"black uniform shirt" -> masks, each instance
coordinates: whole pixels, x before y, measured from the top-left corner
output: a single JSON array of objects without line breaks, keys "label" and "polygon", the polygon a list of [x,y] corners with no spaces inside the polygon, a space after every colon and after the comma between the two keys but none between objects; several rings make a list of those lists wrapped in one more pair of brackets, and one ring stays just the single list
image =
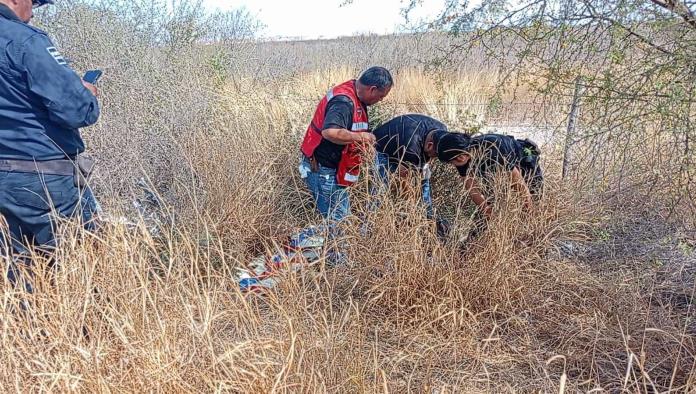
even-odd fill
[{"label": "black uniform shirt", "polygon": [[521,157],[521,149],[514,137],[497,134],[487,134],[473,137],[470,147],[466,150],[472,154],[472,159],[464,166],[456,167],[461,176],[475,176],[484,178],[494,173],[500,169],[511,171],[519,164]]},{"label": "black uniform shirt", "polygon": [[378,152],[386,153],[389,156],[390,162],[410,164],[420,169],[427,163],[429,159],[425,152],[425,143],[427,135],[433,130],[447,131],[447,126],[441,122],[431,117],[420,114],[406,114],[394,118],[382,125],[374,131],[377,141],[376,147]]},{"label": "black uniform shirt", "polygon": [[[321,126],[321,130],[331,129],[334,128],[351,130],[353,123],[353,118],[354,106],[352,100],[348,97],[344,95],[337,95],[328,102],[325,114],[324,124]],[[323,137],[321,141],[314,152],[314,158],[323,166],[331,168],[337,168],[345,145],[334,144]]]}]

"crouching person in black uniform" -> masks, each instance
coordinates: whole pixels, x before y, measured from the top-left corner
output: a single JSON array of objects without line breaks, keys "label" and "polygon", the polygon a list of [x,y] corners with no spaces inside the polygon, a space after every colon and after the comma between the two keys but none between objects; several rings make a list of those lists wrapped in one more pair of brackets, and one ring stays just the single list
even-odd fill
[{"label": "crouching person in black uniform", "polygon": [[541,197],[543,185],[543,177],[538,161],[540,152],[537,146],[529,140],[518,140],[513,137],[499,134],[488,134],[471,137],[464,134],[449,134],[442,137],[437,147],[438,157],[441,161],[454,165],[463,179],[469,196],[477,207],[478,213],[475,227],[470,234],[470,238],[478,236],[486,227],[486,222],[492,217],[492,203],[494,199],[492,183],[493,176],[502,172],[508,173],[510,182],[522,200],[526,210],[531,211],[534,205],[534,201]]},{"label": "crouching person in black uniform", "polygon": [[[492,134],[470,138],[467,134],[449,132],[445,124],[431,117],[420,114],[406,114],[394,118],[374,130],[377,154],[375,167],[377,178],[386,184],[389,177],[395,175],[403,176],[409,173],[418,173],[421,178],[422,196],[428,219],[436,219],[435,211],[432,201],[430,181],[430,162],[436,157],[442,162],[454,165],[462,176],[470,196],[483,216],[490,217],[491,209],[474,173],[469,173],[474,153],[480,153],[474,161],[477,175],[487,174],[479,179],[488,179],[499,165],[510,172],[516,185],[519,185],[526,205],[531,207],[532,195],[540,195],[543,180],[538,163],[539,150],[530,140],[518,141],[512,137]],[[447,221],[437,219],[438,234],[442,236],[448,232]],[[516,181],[524,179],[521,183]]]},{"label": "crouching person in black uniform", "polygon": [[376,138],[376,156],[375,167],[377,178],[385,185],[391,175],[405,176],[414,173],[419,174],[421,179],[422,199],[426,208],[427,218],[432,219],[436,216],[432,201],[430,181],[430,161],[437,156],[436,148],[438,140],[449,132],[446,125],[431,117],[420,114],[408,114],[395,117],[373,131]]}]

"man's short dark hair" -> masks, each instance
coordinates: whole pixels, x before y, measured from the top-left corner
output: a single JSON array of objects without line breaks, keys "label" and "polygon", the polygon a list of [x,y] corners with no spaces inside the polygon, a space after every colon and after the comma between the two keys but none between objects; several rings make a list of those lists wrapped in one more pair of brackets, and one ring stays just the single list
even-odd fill
[{"label": "man's short dark hair", "polygon": [[441,130],[435,130],[433,131],[432,132],[432,141],[436,149],[439,143],[442,138],[450,133],[449,131]]},{"label": "man's short dark hair", "polygon": [[377,66],[373,66],[364,71],[360,76],[358,80],[362,85],[369,86],[374,86],[380,89],[384,89],[393,86],[393,79],[390,73],[386,68]]},{"label": "man's short dark hair", "polygon": [[34,8],[42,7],[43,6],[47,4],[54,4],[54,0],[32,0],[32,4]]},{"label": "man's short dark hair", "polygon": [[454,159],[461,154],[466,153],[468,148],[470,147],[471,139],[469,135],[462,133],[448,133],[440,138],[437,144],[437,155],[439,160],[443,162],[448,162]]}]

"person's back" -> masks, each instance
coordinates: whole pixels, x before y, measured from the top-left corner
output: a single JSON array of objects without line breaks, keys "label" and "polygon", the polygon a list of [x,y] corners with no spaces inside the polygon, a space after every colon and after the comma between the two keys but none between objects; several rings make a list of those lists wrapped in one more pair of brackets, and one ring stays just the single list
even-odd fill
[{"label": "person's back", "polygon": [[418,168],[422,168],[430,159],[426,153],[425,145],[428,134],[434,131],[447,131],[447,126],[438,120],[426,115],[418,114],[406,114],[395,117],[374,130],[374,133],[377,141],[376,146],[377,151],[387,155],[392,163],[397,162],[403,164],[412,165]]},{"label": "person's back", "polygon": [[19,19],[9,7],[0,2],[0,159],[35,160],[40,161],[73,157],[84,150],[84,144],[77,129],[95,123],[99,115],[99,108],[96,97],[83,85],[78,75],[68,67],[66,62],[44,32],[31,26]]},{"label": "person's back", "polygon": [[500,170],[512,171],[519,164],[521,157],[521,149],[515,138],[510,136],[491,133],[471,137],[467,151],[471,154],[472,158],[467,164],[457,167],[457,169],[462,176],[475,176],[486,179]]}]

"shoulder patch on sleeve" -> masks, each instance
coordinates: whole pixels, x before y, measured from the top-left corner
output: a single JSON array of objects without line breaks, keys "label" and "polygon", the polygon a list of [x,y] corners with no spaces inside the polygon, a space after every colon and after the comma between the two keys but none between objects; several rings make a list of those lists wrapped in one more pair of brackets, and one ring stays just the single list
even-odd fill
[{"label": "shoulder patch on sleeve", "polygon": [[47,47],[46,49],[51,56],[55,59],[58,64],[63,65],[67,65],[67,63],[64,58],[60,53],[55,47],[51,46],[52,47]]}]

